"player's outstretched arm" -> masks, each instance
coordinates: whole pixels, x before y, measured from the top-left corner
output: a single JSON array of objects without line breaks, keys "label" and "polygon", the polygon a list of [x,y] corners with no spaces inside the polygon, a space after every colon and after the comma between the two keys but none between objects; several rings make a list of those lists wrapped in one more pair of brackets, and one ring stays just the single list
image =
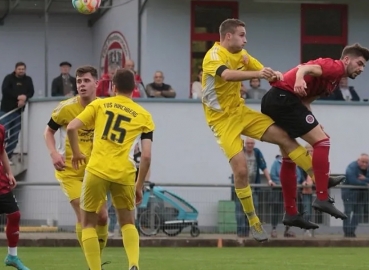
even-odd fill
[{"label": "player's outstretched arm", "polygon": [[231,70],[224,66],[221,66],[217,71],[217,75],[221,77],[223,80],[228,81],[239,81],[250,80],[253,78],[261,78],[267,79],[271,78],[275,75],[273,70],[269,68],[263,68],[262,70],[258,71],[247,71]]}]

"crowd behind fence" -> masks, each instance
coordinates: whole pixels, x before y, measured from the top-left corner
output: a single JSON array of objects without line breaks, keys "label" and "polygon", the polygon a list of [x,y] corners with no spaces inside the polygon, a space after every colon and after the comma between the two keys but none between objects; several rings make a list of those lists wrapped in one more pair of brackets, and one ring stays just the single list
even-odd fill
[{"label": "crowd behind fence", "polygon": [[[236,234],[237,230],[236,214],[232,184],[217,184],[213,185],[204,183],[194,184],[164,183],[156,183],[154,187],[160,187],[162,192],[167,199],[158,203],[156,207],[162,207],[159,215],[140,216],[144,210],[150,209],[148,205],[137,209],[137,225],[141,221],[141,229],[154,230],[158,227],[159,219],[170,224],[175,224],[178,220],[178,215],[182,211],[189,213],[192,205],[199,214],[194,219],[201,233]],[[57,182],[47,183],[36,183],[19,182],[15,192],[23,216],[22,225],[24,231],[53,232],[74,232],[75,217],[68,203]],[[277,231],[283,231],[285,227],[282,223],[283,211],[283,203],[282,198],[275,199],[273,195],[280,187],[271,188],[265,184],[251,184],[253,189],[258,198],[257,209],[260,219],[265,225],[266,230],[272,231],[271,223],[273,218],[278,220]],[[357,234],[367,234],[369,230],[369,199],[367,195],[368,187],[340,185],[331,189],[331,195],[336,201],[336,205],[343,211],[343,205],[341,197],[341,190],[347,188],[360,190],[364,191],[359,207]],[[337,235],[343,235],[342,221],[331,222],[332,218],[326,214],[312,210],[311,220],[321,227],[312,234]],[[29,201],[25,195],[35,189],[44,191],[42,196],[38,197],[36,201]],[[298,228],[293,228],[295,235],[303,235],[303,231]],[[150,195],[150,189],[147,185],[145,193]],[[4,216],[1,221],[1,226],[4,227]],[[190,225],[183,230],[192,229]],[[181,202],[181,198],[185,203]]]}]

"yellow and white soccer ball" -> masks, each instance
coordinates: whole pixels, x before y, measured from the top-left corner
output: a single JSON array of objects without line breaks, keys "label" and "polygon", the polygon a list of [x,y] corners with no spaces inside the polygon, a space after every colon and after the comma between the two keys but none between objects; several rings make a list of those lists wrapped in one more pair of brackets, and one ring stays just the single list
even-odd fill
[{"label": "yellow and white soccer ball", "polygon": [[79,12],[83,14],[91,14],[95,12],[99,9],[101,2],[101,0],[72,0],[73,7]]}]

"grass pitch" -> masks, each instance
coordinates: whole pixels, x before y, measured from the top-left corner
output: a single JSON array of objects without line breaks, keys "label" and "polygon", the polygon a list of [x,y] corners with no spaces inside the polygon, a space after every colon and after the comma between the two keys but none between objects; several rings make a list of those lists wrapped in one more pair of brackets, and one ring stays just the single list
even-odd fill
[{"label": "grass pitch", "polygon": [[[226,269],[239,270],[249,269],[256,270],[314,270],[318,269],[331,270],[355,270],[368,269],[367,261],[369,252],[369,248],[141,248],[141,255],[140,270],[222,270]],[[32,248],[19,248],[18,254],[22,261],[32,270],[87,270],[88,268],[80,248],[60,248],[56,247],[46,248]],[[104,270],[117,270],[128,269],[126,257],[123,248],[106,248],[103,255],[103,261],[111,261],[111,264],[104,266]],[[6,250],[4,246],[2,249],[5,258]],[[0,269],[14,269],[1,266]]]}]

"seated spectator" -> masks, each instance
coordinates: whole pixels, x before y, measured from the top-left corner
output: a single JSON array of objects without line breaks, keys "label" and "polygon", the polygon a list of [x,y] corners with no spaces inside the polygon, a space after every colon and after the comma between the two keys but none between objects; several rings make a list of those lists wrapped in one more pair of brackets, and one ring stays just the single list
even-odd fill
[{"label": "seated spectator", "polygon": [[[344,237],[356,237],[355,232],[359,222],[359,215],[364,206],[364,203],[367,203],[368,191],[367,189],[343,188],[341,192],[341,196],[344,204],[344,213],[349,217],[343,221],[343,225]],[[369,186],[369,156],[366,154],[361,154],[359,158],[355,161],[349,164],[346,170],[346,178],[345,185],[360,186]]]},{"label": "seated spectator", "polygon": [[[310,176],[306,174],[306,173],[302,168],[298,167],[299,170],[301,174],[301,177],[299,183],[303,186],[299,192],[301,196],[303,211],[300,212],[305,214],[304,215],[305,220],[307,220],[311,221],[312,213],[313,188],[312,188],[314,184],[313,181]],[[311,156],[313,155],[313,148],[311,145],[307,144],[305,147],[308,151]],[[311,230],[304,230],[304,234],[309,237],[313,236],[312,235],[310,231]]]},{"label": "seated spectator", "polygon": [[[270,200],[271,214],[272,212],[271,223],[272,227],[271,236],[273,238],[277,238],[277,232],[276,228],[284,211],[283,203],[283,199],[280,178],[280,174],[282,162],[282,155],[277,155],[275,160],[271,167],[270,176],[272,181],[268,183],[271,187],[275,187],[270,194],[271,195]],[[295,237],[295,233],[291,231],[289,226],[285,226],[284,237]],[[301,178],[301,173],[296,167],[296,181],[299,182]]]},{"label": "seated spectator", "polygon": [[125,64],[125,68],[132,70],[133,73],[134,71],[135,77],[136,86],[132,94],[132,98],[146,98],[147,96],[145,87],[139,74],[134,70],[135,65],[134,61],[130,60],[127,60]]},{"label": "seated spectator", "polygon": [[348,86],[348,78],[342,78],[339,85],[332,93],[332,94],[327,97],[323,97],[319,99],[321,100],[328,100],[347,101],[360,101],[360,98],[353,86]]},{"label": "seated spectator", "polygon": [[261,100],[264,95],[267,91],[267,90],[260,88],[261,82],[262,81],[258,78],[254,78],[250,80],[250,89],[247,90],[247,96],[250,100],[251,99]]},{"label": "seated spectator", "polygon": [[108,68],[108,73],[103,74],[100,80],[99,80],[96,92],[96,96],[101,97],[109,97],[115,94],[113,93],[112,88],[112,79],[116,71],[119,67],[119,66],[115,64],[111,64]]},{"label": "seated spectator", "polygon": [[162,71],[156,71],[154,75],[154,82],[147,85],[146,88],[147,93],[148,97],[155,98],[175,98],[176,94],[176,93],[169,84],[165,84],[164,81],[164,76]]},{"label": "seated spectator", "polygon": [[57,77],[53,79],[52,84],[52,96],[62,96],[69,97],[73,96],[77,94],[76,82],[76,78],[70,75],[70,70],[72,66],[69,62],[64,61],[60,63],[60,70],[61,74]]},{"label": "seated spectator", "polygon": [[197,76],[196,80],[192,83],[191,91],[192,95],[192,99],[202,99],[202,69],[200,69]]}]

